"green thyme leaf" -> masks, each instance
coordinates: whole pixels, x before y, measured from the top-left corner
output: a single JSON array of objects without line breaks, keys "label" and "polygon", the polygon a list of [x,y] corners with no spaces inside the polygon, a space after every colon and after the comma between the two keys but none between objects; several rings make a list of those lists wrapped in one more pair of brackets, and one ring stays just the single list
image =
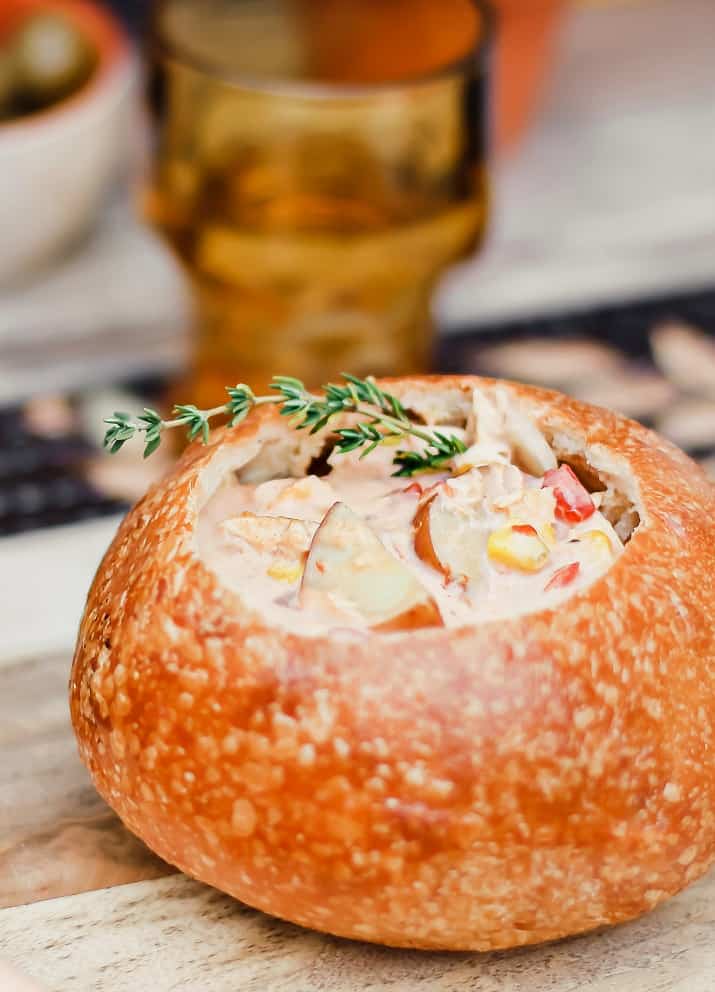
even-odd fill
[{"label": "green thyme leaf", "polygon": [[239,383],[226,389],[228,400],[224,405],[203,411],[192,404],[179,404],[174,407],[172,420],[164,420],[157,411],[147,407],[134,421],[128,413],[118,411],[104,421],[107,426],[103,445],[114,454],[137,433],[144,434],[144,457],[149,457],[159,447],[164,430],[185,426],[189,440],[199,438],[207,444],[210,434],[210,421],[219,416],[226,418],[231,426],[239,425],[256,406],[270,404],[277,406],[280,414],[292,419],[294,428],[314,434],[327,428],[336,416],[355,414],[365,419],[349,426],[335,428],[336,450],[343,453],[358,451],[363,459],[388,439],[411,436],[422,442],[421,450],[398,450],[393,458],[397,476],[407,476],[442,468],[466,448],[458,437],[412,423],[398,398],[380,388],[373,377],[361,378],[348,373],[342,373],[342,382],[325,384],[322,395],[311,394],[300,379],[289,376],[273,376],[269,395],[257,396],[248,385]]}]

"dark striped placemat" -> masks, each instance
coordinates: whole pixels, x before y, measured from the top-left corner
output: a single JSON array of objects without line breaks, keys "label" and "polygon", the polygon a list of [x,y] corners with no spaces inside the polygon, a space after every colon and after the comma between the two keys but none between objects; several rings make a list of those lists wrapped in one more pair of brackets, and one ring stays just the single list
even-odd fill
[{"label": "dark striped placemat", "polygon": [[[529,370],[538,371],[535,381],[591,398],[610,383],[610,404],[657,428],[682,403],[700,404],[701,419],[715,409],[715,392],[707,399],[681,381],[668,387],[664,370],[658,368],[652,348],[654,329],[667,323],[674,327],[688,325],[694,333],[715,342],[715,290],[640,301],[483,327],[442,338],[436,362],[439,371],[508,374],[515,363],[522,373],[514,377],[529,381]],[[0,536],[14,534],[123,512],[135,497],[154,470],[142,467],[139,448],[135,463],[128,460],[108,472],[101,449],[101,417],[97,411],[115,409],[117,388],[94,392],[32,399],[24,405],[0,410]],[[118,388],[132,409],[146,402],[160,402],[165,383],[157,380],[125,383]],[[715,457],[715,411],[708,436],[708,423],[701,424],[704,442],[680,444],[694,456],[704,461],[711,471]],[[548,381],[549,352],[543,342],[555,343],[560,358],[552,380]],[[537,370],[534,347],[541,355]],[[516,351],[505,346],[521,345]]]}]

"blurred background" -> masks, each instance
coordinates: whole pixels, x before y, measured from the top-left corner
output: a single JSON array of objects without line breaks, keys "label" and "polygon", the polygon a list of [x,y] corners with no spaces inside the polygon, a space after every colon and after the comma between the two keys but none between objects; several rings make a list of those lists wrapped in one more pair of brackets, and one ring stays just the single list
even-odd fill
[{"label": "blurred background", "polygon": [[[259,388],[273,373],[298,375],[314,386],[345,369],[359,374],[433,370],[483,372],[556,387],[641,420],[674,439],[715,475],[715,8],[712,0],[417,0],[114,0],[3,0],[0,10],[0,524],[5,652],[69,645],[88,577],[123,511],[176,454],[164,450],[146,463],[130,444],[112,461],[101,452],[102,418],[114,410],[221,402],[224,386],[244,380]],[[23,574],[63,574],[62,589],[35,623],[21,592]]]}]

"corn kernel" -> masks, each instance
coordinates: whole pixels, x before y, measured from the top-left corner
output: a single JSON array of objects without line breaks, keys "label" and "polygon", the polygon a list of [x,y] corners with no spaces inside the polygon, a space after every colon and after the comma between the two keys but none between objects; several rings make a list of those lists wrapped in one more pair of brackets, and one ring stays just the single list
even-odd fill
[{"label": "corn kernel", "polygon": [[612,545],[607,535],[603,531],[593,530],[585,533],[579,536],[579,540],[589,544],[598,555],[600,557],[610,558],[613,553]]},{"label": "corn kernel", "polygon": [[491,560],[516,570],[527,572],[536,572],[543,568],[549,559],[550,551],[533,526],[529,525],[511,525],[492,532],[489,537],[486,549]]},{"label": "corn kernel", "polygon": [[537,530],[540,537],[546,546],[551,549],[556,545],[556,535],[554,525],[548,522],[538,526]]},{"label": "corn kernel", "polygon": [[275,580],[293,583],[301,577],[302,571],[302,565],[294,563],[277,561],[272,564],[267,570],[267,575]]}]

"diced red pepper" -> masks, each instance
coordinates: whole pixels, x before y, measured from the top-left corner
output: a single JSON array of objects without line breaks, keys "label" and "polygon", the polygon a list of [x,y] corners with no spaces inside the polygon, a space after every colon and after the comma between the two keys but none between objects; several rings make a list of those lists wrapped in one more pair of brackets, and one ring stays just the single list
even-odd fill
[{"label": "diced red pepper", "polygon": [[591,497],[569,465],[563,464],[557,469],[551,470],[545,474],[541,488],[553,488],[556,501],[556,517],[570,523],[577,523],[587,519],[595,512],[595,506]]},{"label": "diced red pepper", "polygon": [[559,569],[555,572],[545,587],[545,591],[560,588],[564,588],[573,582],[579,573],[580,569],[580,562],[574,562]]},{"label": "diced red pepper", "polygon": [[532,525],[526,524],[515,524],[511,526],[511,530],[517,533],[523,534],[531,536],[538,536],[538,532]]}]

